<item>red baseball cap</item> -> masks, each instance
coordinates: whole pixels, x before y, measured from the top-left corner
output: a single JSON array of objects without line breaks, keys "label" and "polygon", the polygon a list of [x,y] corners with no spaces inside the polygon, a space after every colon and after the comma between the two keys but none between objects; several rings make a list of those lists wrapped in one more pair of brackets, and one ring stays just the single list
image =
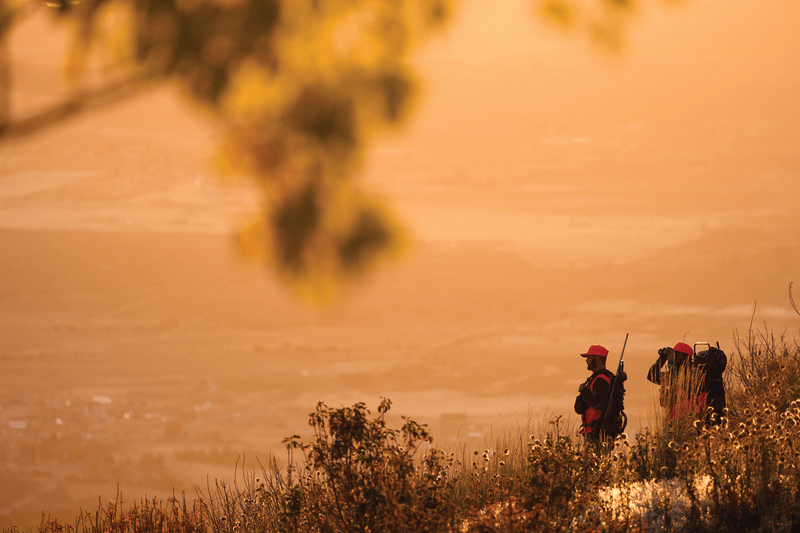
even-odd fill
[{"label": "red baseball cap", "polygon": [[579,354],[584,357],[592,355],[603,357],[607,357],[608,353],[607,349],[600,345],[591,345],[589,349],[584,353]]},{"label": "red baseball cap", "polygon": [[683,342],[680,342],[675,345],[673,349],[677,352],[680,352],[685,354],[689,356],[693,356],[693,351],[692,347],[687,344]]}]

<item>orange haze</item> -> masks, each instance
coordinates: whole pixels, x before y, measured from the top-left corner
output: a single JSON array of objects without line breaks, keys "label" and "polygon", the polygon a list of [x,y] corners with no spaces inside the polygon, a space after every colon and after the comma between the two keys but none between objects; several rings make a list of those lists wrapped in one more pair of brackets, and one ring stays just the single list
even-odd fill
[{"label": "orange haze", "polygon": [[[607,346],[614,367],[627,332],[628,408],[632,430],[646,426],[654,392],[644,377],[660,346],[716,340],[731,355],[733,330],[747,330],[757,300],[756,321],[790,337],[797,334],[800,321],[788,305],[787,282],[800,278],[800,2],[705,0],[642,5],[625,31],[625,49],[618,56],[593,48],[583,33],[562,34],[533,17],[529,1],[466,0],[447,31],[434,37],[413,60],[425,85],[413,119],[402,132],[378,140],[361,173],[366,187],[391,201],[416,243],[399,262],[383,265],[327,309],[308,309],[262,269],[239,263],[229,242],[233,230],[259,203],[248,184],[220,183],[206,164],[215,142],[215,127],[168,88],[152,90],[115,107],[84,115],[35,136],[0,144],[0,448],[0,510],[4,524],[32,525],[40,510],[72,512],[113,494],[118,480],[128,499],[206,485],[206,477],[230,476],[238,454],[263,458],[291,433],[309,438],[306,416],[320,399],[334,406],[364,401],[375,410],[381,395],[394,400],[392,411],[429,424],[437,444],[453,446],[455,434],[477,446],[508,429],[560,413],[575,426],[572,401],[587,372],[578,354],[594,342]],[[33,17],[12,38],[16,112],[30,112],[58,96],[61,38],[41,17]]]}]

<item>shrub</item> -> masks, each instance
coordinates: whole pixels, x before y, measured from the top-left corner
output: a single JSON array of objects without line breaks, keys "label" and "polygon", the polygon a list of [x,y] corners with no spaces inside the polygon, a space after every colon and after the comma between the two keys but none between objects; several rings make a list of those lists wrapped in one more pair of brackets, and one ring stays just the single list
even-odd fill
[{"label": "shrub", "polygon": [[742,336],[735,332],[734,341],[736,356],[729,366],[730,380],[728,393],[731,415],[736,418],[743,418],[742,409],[773,403],[779,411],[785,411],[793,400],[800,398],[800,347],[796,339],[788,340],[782,335],[777,338],[765,325],[762,331],[749,329],[746,336]]},{"label": "shrub", "polygon": [[432,441],[426,428],[406,418],[400,431],[386,427],[384,416],[392,403],[384,398],[378,408],[379,417],[368,420],[369,412],[363,402],[333,410],[321,402],[309,418],[315,434],[312,444],[301,444],[296,436],[286,440],[289,450],[300,450],[304,457],[303,465],[297,466],[298,475],[291,483],[287,498],[292,502],[280,515],[280,531],[308,530],[325,532],[412,531],[436,531],[454,528],[454,509],[446,489],[447,481],[442,475],[445,457],[442,451],[429,450],[418,467],[413,458],[420,446]]}]

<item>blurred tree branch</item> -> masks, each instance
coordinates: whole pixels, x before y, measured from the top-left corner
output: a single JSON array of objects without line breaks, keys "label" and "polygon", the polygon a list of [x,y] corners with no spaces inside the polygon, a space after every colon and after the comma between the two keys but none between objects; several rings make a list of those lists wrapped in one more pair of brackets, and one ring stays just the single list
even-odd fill
[{"label": "blurred tree branch", "polygon": [[0,131],[0,139],[20,138],[37,133],[81,113],[114,105],[141,93],[133,80],[123,80],[111,82],[99,88],[84,91],[62,101],[57,102],[48,108],[17,119],[7,119]]},{"label": "blurred tree branch", "polygon": [[[445,24],[457,0],[29,0],[0,0],[0,140],[32,134],[90,109],[115,104],[135,94],[141,85],[176,78],[193,98],[215,113],[228,131],[220,152],[221,171],[255,178],[264,196],[264,210],[237,234],[238,249],[246,256],[265,262],[304,297],[320,303],[330,298],[342,281],[362,273],[381,257],[398,252],[404,245],[403,229],[383,205],[361,192],[353,176],[373,135],[402,123],[409,114],[418,82],[406,62],[409,52],[432,31]],[[73,25],[76,33],[66,69],[78,87],[67,98],[34,115],[15,119],[9,104],[12,76],[7,40],[14,22],[45,5],[58,18]],[[577,0],[533,0],[547,19],[569,28],[586,19],[597,44],[614,50],[620,45],[624,18],[633,10],[632,0],[586,0],[606,14],[599,18],[585,15],[585,10]],[[97,46],[115,51],[126,73],[100,87],[82,88],[88,58]]]},{"label": "blurred tree branch", "polygon": [[[343,280],[363,272],[381,256],[399,251],[404,241],[401,227],[381,204],[362,193],[352,177],[373,134],[399,125],[408,115],[418,83],[405,62],[411,49],[430,32],[444,23],[452,9],[451,0],[176,0],[50,0],[43,2],[0,0],[0,140],[32,134],[91,109],[117,103],[136,93],[140,85],[176,78],[192,97],[214,113],[229,131],[220,156],[222,172],[252,176],[263,190],[264,210],[236,237],[241,253],[268,263],[306,298],[319,302],[330,298]],[[8,101],[12,83],[7,42],[13,22],[44,6],[57,18],[76,29],[66,69],[76,87],[69,96],[46,109],[24,118],[14,117]],[[97,47],[115,48],[126,73],[101,87],[83,88],[88,58]]]}]

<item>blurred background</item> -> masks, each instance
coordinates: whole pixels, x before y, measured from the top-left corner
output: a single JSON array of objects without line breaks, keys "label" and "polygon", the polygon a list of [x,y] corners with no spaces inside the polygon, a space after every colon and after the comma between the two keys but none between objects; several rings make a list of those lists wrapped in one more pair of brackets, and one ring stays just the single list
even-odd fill
[{"label": "blurred background", "polygon": [[[579,423],[571,408],[579,385],[588,375],[580,353],[596,342],[610,349],[609,366],[615,369],[626,334],[628,432],[646,428],[656,393],[644,377],[659,348],[679,342],[716,342],[734,357],[734,335],[765,324],[778,335],[797,336],[800,318],[789,306],[787,282],[800,280],[800,3],[779,1],[703,0],[641,3],[629,15],[618,47],[599,46],[587,31],[554,26],[527,0],[462,0],[446,25],[412,53],[409,62],[421,84],[414,108],[402,127],[373,139],[354,175],[365,189],[388,204],[405,228],[409,243],[401,257],[366,271],[323,307],[306,304],[274,271],[241,259],[232,235],[263,203],[262,191],[250,180],[219,178],[211,163],[223,127],[171,85],[158,85],[29,135],[5,139],[0,149],[0,523],[33,526],[44,510],[64,519],[115,494],[118,482],[126,499],[193,491],[216,478],[232,478],[237,457],[252,465],[272,452],[284,461],[283,437],[311,437],[307,417],[319,400],[336,407],[362,401],[375,411],[381,396],[392,399],[391,421],[403,414],[430,426],[435,445],[483,447],[500,434],[536,427],[559,415],[570,433]],[[70,37],[41,10],[21,22],[9,35],[12,111],[22,116],[52,104],[69,91],[61,72]]]}]

